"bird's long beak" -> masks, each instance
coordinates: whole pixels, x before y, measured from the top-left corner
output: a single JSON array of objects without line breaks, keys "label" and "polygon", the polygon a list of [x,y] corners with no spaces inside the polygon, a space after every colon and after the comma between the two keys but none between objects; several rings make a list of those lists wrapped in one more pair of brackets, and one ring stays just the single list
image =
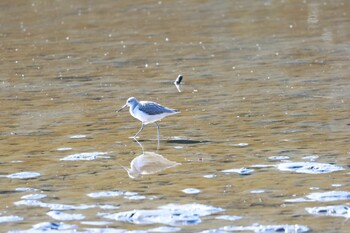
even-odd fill
[{"label": "bird's long beak", "polygon": [[117,112],[119,112],[127,106],[127,104],[125,104],[122,108],[116,111]]}]

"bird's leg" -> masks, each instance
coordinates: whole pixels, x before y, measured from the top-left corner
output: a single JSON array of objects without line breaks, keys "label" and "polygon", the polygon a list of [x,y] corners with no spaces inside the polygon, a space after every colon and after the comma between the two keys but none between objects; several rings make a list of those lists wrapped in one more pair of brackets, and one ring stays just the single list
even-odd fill
[{"label": "bird's leg", "polygon": [[157,126],[157,132],[158,138],[158,142],[157,151],[160,147],[160,128],[158,123],[156,121],[155,123]]},{"label": "bird's leg", "polygon": [[140,129],[134,136],[135,139],[142,130],[143,130],[144,126],[143,122],[142,125]]}]

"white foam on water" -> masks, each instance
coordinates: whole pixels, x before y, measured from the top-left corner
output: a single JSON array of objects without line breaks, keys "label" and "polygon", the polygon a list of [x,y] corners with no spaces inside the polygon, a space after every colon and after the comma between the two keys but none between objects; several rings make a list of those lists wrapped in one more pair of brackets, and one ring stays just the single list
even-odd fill
[{"label": "white foam on water", "polygon": [[20,173],[15,173],[7,175],[6,177],[12,179],[30,179],[35,178],[40,176],[41,174],[37,172],[18,172]]},{"label": "white foam on water", "polygon": [[9,215],[11,216],[0,216],[0,223],[12,222],[16,222],[24,220],[24,218],[17,216]]},{"label": "white foam on water", "polygon": [[127,222],[135,224],[163,224],[172,226],[191,225],[197,224],[201,222],[200,217],[223,211],[225,209],[205,205],[199,204],[193,203],[195,204],[186,204],[182,205],[172,204],[161,206],[157,209],[153,210],[135,210],[123,212],[112,214],[105,214],[101,213],[98,215],[105,218],[112,219],[118,221]]},{"label": "white foam on water", "polygon": [[34,188],[23,187],[19,187],[14,190],[20,192],[25,192],[38,191],[38,189]]},{"label": "white foam on water", "polygon": [[104,226],[112,224],[112,222],[106,221],[83,221],[79,223],[86,225],[100,226]]},{"label": "white foam on water", "polygon": [[197,194],[201,192],[199,189],[193,188],[185,188],[187,189],[183,189],[182,192],[188,194]]},{"label": "white foam on water", "polygon": [[328,191],[330,192],[326,192],[312,193],[306,196],[308,198],[315,201],[323,202],[336,201],[341,200],[345,200],[350,199],[350,192],[342,191]]},{"label": "white foam on water", "polygon": [[53,219],[62,221],[77,220],[81,220],[85,218],[85,216],[81,214],[73,214],[65,213],[61,211],[51,211],[46,214],[48,215],[53,218]]},{"label": "white foam on water", "polygon": [[350,209],[348,206],[342,205],[337,205],[335,206],[325,206],[319,207],[305,208],[305,209],[308,213],[313,215],[324,216],[341,217],[350,218]]},{"label": "white foam on water", "polygon": [[270,156],[269,159],[272,160],[276,161],[281,160],[287,160],[291,158],[288,156]]},{"label": "white foam on water", "polygon": [[101,209],[108,210],[120,209],[119,208],[121,207],[115,205],[107,204],[101,204],[97,206]]},{"label": "white foam on water", "polygon": [[21,199],[28,199],[26,200],[32,199],[30,200],[41,199],[47,197],[47,195],[45,194],[27,194],[29,195],[22,196]]},{"label": "white foam on water", "polygon": [[98,198],[111,197],[115,197],[124,195],[125,192],[123,191],[103,191],[99,192],[96,192],[87,194],[87,196],[91,197],[92,198]]},{"label": "white foam on water", "polygon": [[292,203],[305,202],[314,202],[314,200],[307,199],[307,198],[302,197],[300,198],[286,199],[283,201]]},{"label": "white foam on water", "polygon": [[73,149],[70,147],[61,147],[63,148],[58,148],[55,150],[60,151],[68,151]]},{"label": "white foam on water", "polygon": [[237,144],[232,144],[232,146],[239,147],[245,147],[249,145],[248,143],[239,143]]},{"label": "white foam on water", "polygon": [[255,171],[252,169],[244,168],[240,168],[238,169],[231,169],[223,170],[220,172],[227,173],[237,173],[241,175],[249,175]]},{"label": "white foam on water", "polygon": [[323,192],[311,193],[305,197],[296,198],[292,199],[286,199],[285,202],[317,202],[315,201],[322,202],[327,202],[334,201],[345,200],[350,199],[350,192],[340,191],[329,191],[327,192]]},{"label": "white foam on water", "polygon": [[146,231],[151,232],[160,232],[165,233],[176,232],[181,230],[181,228],[176,227],[160,226],[162,227],[153,228]]},{"label": "white foam on water", "polygon": [[36,200],[32,200],[28,199],[30,200],[23,200],[15,202],[14,204],[17,206],[23,205],[28,206],[35,206],[44,208],[48,208],[52,210],[83,210],[87,209],[94,208],[97,206],[95,205],[85,205],[87,204],[73,205],[62,204],[52,203],[46,203]]},{"label": "white foam on water", "polygon": [[219,216],[214,219],[223,220],[234,221],[242,219],[242,217],[233,215],[221,215],[223,216]]},{"label": "white foam on water", "polygon": [[334,165],[324,163],[308,162],[288,162],[286,163],[282,163],[278,165],[277,166],[278,169],[282,171],[290,171],[298,173],[317,174],[329,173],[344,170],[342,167]]},{"label": "white foam on water", "polygon": [[65,157],[60,159],[62,161],[77,161],[86,160],[90,161],[91,160],[95,160],[100,158],[104,158],[105,159],[110,158],[110,156],[102,156],[108,154],[108,152],[82,152],[84,153],[80,153],[69,155]]},{"label": "white foam on water", "polygon": [[312,162],[319,158],[319,156],[315,155],[308,155],[310,156],[305,156],[301,158],[305,160],[310,160]]},{"label": "white foam on water", "polygon": [[280,225],[268,225],[252,224],[254,225],[246,226],[228,226],[222,227],[218,229],[202,231],[201,233],[221,232],[234,231],[251,231],[257,233],[302,233],[310,231],[310,230],[307,226],[299,225],[290,225],[286,224]]},{"label": "white foam on water", "polygon": [[61,231],[67,232],[67,231],[64,230],[72,230],[68,232],[75,232],[76,231],[72,231],[78,228],[77,227],[76,225],[72,225],[61,222],[60,223],[54,222],[41,222],[43,223],[34,224],[32,228],[27,230],[21,231],[13,231],[13,233],[28,233],[28,232],[32,233],[48,232],[57,232],[55,231],[63,232]]},{"label": "white foam on water", "polygon": [[212,179],[210,178],[214,178],[217,176],[214,174],[209,174],[202,176],[205,178]]},{"label": "white foam on water", "polygon": [[258,194],[270,192],[268,190],[258,189],[256,190],[251,190],[250,193],[253,194]]},{"label": "white foam on water", "polygon": [[134,195],[130,196],[124,196],[125,199],[132,200],[142,200],[147,199],[147,197],[142,195]]},{"label": "white foam on water", "polygon": [[81,134],[77,135],[72,135],[68,137],[71,139],[80,139],[85,138],[88,136],[86,135]]}]

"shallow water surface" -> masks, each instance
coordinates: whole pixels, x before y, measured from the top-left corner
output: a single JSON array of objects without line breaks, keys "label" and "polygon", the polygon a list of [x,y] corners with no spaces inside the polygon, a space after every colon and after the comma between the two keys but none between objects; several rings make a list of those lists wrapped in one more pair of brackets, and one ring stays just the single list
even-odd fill
[{"label": "shallow water surface", "polygon": [[[1,70],[0,83],[1,112],[0,141],[1,149],[0,232],[235,232],[349,232],[349,186],[350,84],[349,79],[350,3],[346,1],[168,1],[47,1],[35,0],[20,2],[4,1],[0,3]],[[154,124],[146,125],[137,141],[129,138],[140,129],[141,123],[130,116],[128,111],[116,112],[130,96],[159,103],[180,110],[180,114],[168,117],[160,122],[161,142],[157,151],[157,130]],[[180,73],[184,78],[177,88],[173,82]]]}]

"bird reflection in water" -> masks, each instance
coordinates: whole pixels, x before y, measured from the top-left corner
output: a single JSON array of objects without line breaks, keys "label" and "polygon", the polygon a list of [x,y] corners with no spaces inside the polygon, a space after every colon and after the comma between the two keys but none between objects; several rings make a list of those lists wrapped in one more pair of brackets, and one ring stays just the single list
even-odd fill
[{"label": "bird reflection in water", "polygon": [[142,150],[142,154],[134,158],[130,163],[130,168],[128,167],[122,167],[128,172],[128,176],[133,179],[139,177],[143,175],[148,175],[157,173],[166,169],[174,167],[178,165],[180,165],[181,164],[167,159],[161,155],[153,152],[150,152],[144,151],[142,144],[137,140],[135,139],[136,142],[141,146]]}]

